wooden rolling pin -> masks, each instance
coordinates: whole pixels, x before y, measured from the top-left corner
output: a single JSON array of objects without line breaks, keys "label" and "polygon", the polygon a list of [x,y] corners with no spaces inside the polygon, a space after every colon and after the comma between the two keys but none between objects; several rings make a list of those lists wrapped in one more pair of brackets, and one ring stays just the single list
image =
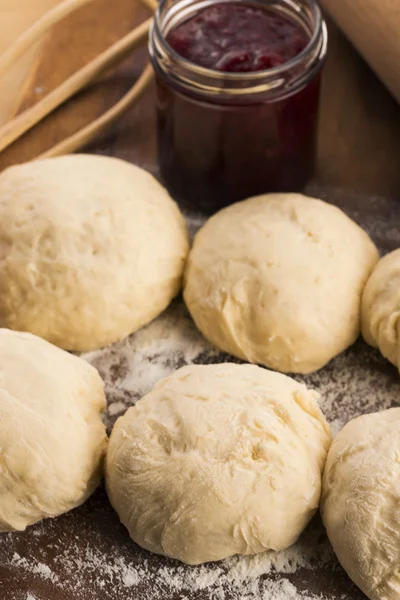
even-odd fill
[{"label": "wooden rolling pin", "polygon": [[320,0],[321,5],[325,8],[338,25],[398,101],[400,103],[400,0]]}]

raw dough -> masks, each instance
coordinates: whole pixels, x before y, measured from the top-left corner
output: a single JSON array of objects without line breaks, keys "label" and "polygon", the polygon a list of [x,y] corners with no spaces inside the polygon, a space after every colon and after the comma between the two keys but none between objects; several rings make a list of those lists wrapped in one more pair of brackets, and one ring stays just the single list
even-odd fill
[{"label": "raw dough", "polygon": [[24,164],[7,169],[0,177],[0,325],[12,329],[32,332],[65,349],[86,351],[110,344],[125,337],[156,317],[180,290],[181,278],[188,249],[188,239],[184,219],[164,188],[149,173],[127,162],[103,156],[73,155]]},{"label": "raw dough", "polygon": [[321,474],[330,442],[330,430],[316,402],[318,395],[288,377],[251,365],[218,364],[184,367],[157,384],[153,391],[141,400],[117,421],[112,433],[106,463],[107,488],[111,502],[134,541],[148,550],[194,564],[217,560],[231,555],[260,553],[267,549],[281,550],[294,543],[317,509],[320,496]]},{"label": "raw dough", "polygon": [[342,430],[333,443],[329,453],[323,479],[322,514],[329,538],[340,562],[350,577],[371,600],[399,600],[400,594],[400,409],[396,408],[381,413],[366,415],[353,420]]},{"label": "raw dough", "polygon": [[339,209],[322,201],[295,194],[275,194],[256,197],[224,209],[210,219],[197,235],[187,265],[184,294],[187,306],[198,327],[205,337],[221,349],[249,362],[264,364],[274,369],[285,372],[309,373],[322,367],[356,340],[360,330],[360,300],[363,287],[378,258],[378,252],[368,235]]},{"label": "raw dough", "polygon": [[105,407],[105,398],[102,381],[96,370],[82,359],[69,354],[31,334],[0,329],[0,531],[23,530],[29,525],[44,518],[57,516],[83,503],[98,485],[101,474],[102,461],[106,448],[106,437],[105,428],[101,420],[101,413]]},{"label": "raw dough", "polygon": [[362,331],[365,341],[372,346],[379,349],[384,357],[400,369],[400,248],[382,258],[376,266],[364,290],[362,301]]}]

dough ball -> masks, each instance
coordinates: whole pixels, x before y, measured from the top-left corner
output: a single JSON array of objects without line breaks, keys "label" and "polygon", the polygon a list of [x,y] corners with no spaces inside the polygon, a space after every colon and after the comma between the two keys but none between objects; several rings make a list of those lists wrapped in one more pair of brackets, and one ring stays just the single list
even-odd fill
[{"label": "dough ball", "polygon": [[0,325],[12,329],[32,332],[67,350],[87,351],[108,345],[127,336],[155,318],[180,290],[182,273],[188,249],[187,231],[181,213],[164,188],[147,172],[129,163],[108,157],[87,155],[72,155],[29,163],[7,169],[0,176]]},{"label": "dough ball", "polygon": [[342,430],[333,443],[328,457],[323,480],[322,514],[329,538],[340,562],[350,577],[371,600],[399,600],[400,594],[400,409],[396,408],[381,413],[366,415],[352,421]]},{"label": "dough ball", "polygon": [[153,390],[118,420],[112,432],[106,463],[107,488],[111,502],[134,541],[148,550],[192,564],[218,560],[236,554],[254,554],[270,549],[281,550],[294,543],[317,509],[320,496],[321,474],[330,442],[330,431],[316,401],[318,395],[286,376],[249,365],[218,364],[214,365],[184,367],[157,384]]},{"label": "dough ball", "polygon": [[273,194],[252,198],[224,209],[209,220],[197,235],[188,262],[185,278],[184,297],[190,313],[204,336],[222,350],[249,362],[258,363],[283,372],[309,373],[322,367],[356,340],[360,330],[360,300],[363,287],[378,258],[378,252],[368,235],[339,209],[319,200],[295,194]]},{"label": "dough ball", "polygon": [[0,531],[23,530],[29,525],[44,518],[57,516],[83,503],[99,484],[107,438],[100,414],[105,409],[105,398],[102,381],[96,370],[82,359],[69,354],[31,334],[0,329]]},{"label": "dough ball", "polygon": [[362,301],[362,331],[365,341],[372,346],[379,349],[383,356],[400,369],[400,248],[382,258],[376,266],[364,290]]}]

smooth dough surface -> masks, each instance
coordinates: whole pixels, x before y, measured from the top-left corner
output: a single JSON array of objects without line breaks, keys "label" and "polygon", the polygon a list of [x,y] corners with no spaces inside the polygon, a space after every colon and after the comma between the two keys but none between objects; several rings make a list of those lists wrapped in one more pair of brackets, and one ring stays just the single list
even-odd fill
[{"label": "smooth dough surface", "polygon": [[371,600],[399,600],[400,594],[400,408],[359,417],[345,426],[334,441],[329,452],[323,480],[321,511],[330,541],[340,562],[350,577]]},{"label": "smooth dough surface", "polygon": [[217,560],[236,554],[254,554],[270,549],[281,550],[294,543],[317,509],[320,496],[322,470],[331,438],[329,428],[317,404],[318,395],[288,377],[251,365],[219,364],[184,367],[157,384],[153,390],[117,421],[112,433],[106,461],[106,479],[109,498],[134,541],[148,550],[193,564]]},{"label": "smooth dough surface", "polygon": [[97,486],[100,480],[107,439],[100,413],[105,409],[105,398],[102,381],[96,370],[83,360],[66,352],[31,334],[0,329],[0,531],[23,530],[29,525],[48,517],[55,517],[83,503]]},{"label": "smooth dough surface", "polygon": [[29,163],[9,168],[0,175],[0,325],[14,330],[29,331],[67,350],[86,351],[105,346],[125,337],[149,322],[164,310],[180,289],[184,264],[188,250],[188,237],[183,217],[165,189],[146,171],[119,159],[90,155],[72,155]]},{"label": "smooth dough surface", "polygon": [[239,358],[285,372],[309,373],[322,367],[356,340],[360,331],[360,301],[363,287],[378,258],[377,249],[366,233],[338,208],[319,200],[296,194],[274,194],[256,197],[225,208],[210,219],[197,235],[189,257],[185,275],[184,298],[191,314],[203,335],[221,349]]},{"label": "smooth dough surface", "polygon": [[383,257],[378,263],[372,273],[365,287],[362,300],[362,331],[365,341],[373,347],[378,348],[384,357],[400,369],[400,248]]}]

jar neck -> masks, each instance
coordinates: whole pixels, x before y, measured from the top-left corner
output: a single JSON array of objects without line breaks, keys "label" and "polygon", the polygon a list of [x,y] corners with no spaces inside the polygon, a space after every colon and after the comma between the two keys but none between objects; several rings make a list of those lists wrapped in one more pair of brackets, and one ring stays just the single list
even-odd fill
[{"label": "jar neck", "polygon": [[295,93],[309,83],[319,72],[325,60],[327,49],[327,28],[319,8],[314,0],[229,0],[229,3],[244,4],[273,11],[297,23],[306,33],[309,39],[308,45],[295,57],[280,66],[260,71],[241,73],[222,72],[202,67],[182,57],[166,41],[167,34],[177,26],[210,5],[217,4],[225,0],[161,0],[155,15],[149,38],[149,50],[152,63],[157,74],[176,89],[207,101],[242,102],[247,98],[259,97],[265,100],[282,99]]}]

